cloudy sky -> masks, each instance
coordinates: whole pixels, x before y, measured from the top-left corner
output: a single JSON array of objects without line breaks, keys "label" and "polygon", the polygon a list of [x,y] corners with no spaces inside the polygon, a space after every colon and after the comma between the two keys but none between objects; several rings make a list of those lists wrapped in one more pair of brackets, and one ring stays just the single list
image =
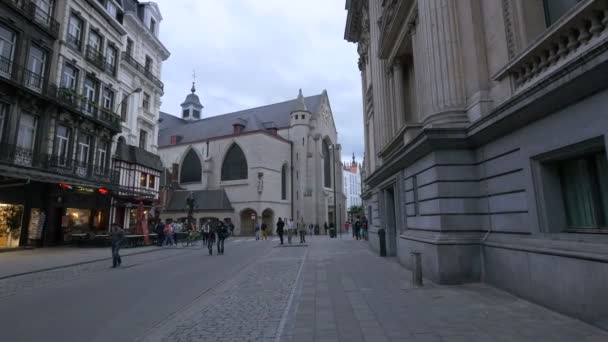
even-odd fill
[{"label": "cloudy sky", "polygon": [[175,115],[179,114],[179,105],[188,93],[191,86],[193,69],[196,71],[197,91],[205,108],[202,114],[211,116],[293,99],[297,96],[298,89],[302,88],[305,96],[319,94],[327,88],[343,152],[343,159],[351,160],[353,151],[360,162],[363,156],[362,105],[356,46],[343,40],[346,13],[343,0],[155,0],[161,9],[163,20],[160,27],[161,39],[171,52],[171,56],[163,66],[162,80],[165,84],[162,110]]}]

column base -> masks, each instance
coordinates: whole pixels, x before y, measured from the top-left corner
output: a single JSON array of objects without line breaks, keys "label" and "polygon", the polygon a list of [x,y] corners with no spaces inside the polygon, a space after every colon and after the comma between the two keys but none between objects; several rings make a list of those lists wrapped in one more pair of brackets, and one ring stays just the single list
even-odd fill
[{"label": "column base", "polygon": [[458,109],[460,110],[449,110],[432,114],[428,116],[424,119],[424,128],[463,128],[468,126],[470,122],[468,117],[466,111]]}]

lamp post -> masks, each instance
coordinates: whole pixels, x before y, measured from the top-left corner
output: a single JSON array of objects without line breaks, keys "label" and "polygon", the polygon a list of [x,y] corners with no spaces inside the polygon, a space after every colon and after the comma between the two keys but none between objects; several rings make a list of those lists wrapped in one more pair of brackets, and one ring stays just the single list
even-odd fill
[{"label": "lamp post", "polygon": [[338,227],[338,223],[337,219],[339,211],[338,210],[337,204],[336,183],[336,169],[335,152],[338,147],[334,144],[333,144],[329,147],[332,151],[333,163],[333,189],[334,211],[334,226],[338,231],[341,240],[341,227]]},{"label": "lamp post", "polygon": [[141,93],[143,88],[139,87],[129,93],[123,97],[122,101],[119,102],[116,108],[115,113],[119,114],[118,113],[118,112],[122,105],[129,97],[135,93]]}]

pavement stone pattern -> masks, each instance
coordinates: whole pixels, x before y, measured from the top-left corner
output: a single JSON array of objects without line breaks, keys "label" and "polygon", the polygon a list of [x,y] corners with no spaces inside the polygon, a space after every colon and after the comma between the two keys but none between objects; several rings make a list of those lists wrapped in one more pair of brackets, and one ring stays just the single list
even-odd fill
[{"label": "pavement stone pattern", "polygon": [[[0,279],[0,299],[25,291],[53,285],[83,277],[89,276],[103,272],[107,272],[112,271],[111,264],[111,260],[103,260],[95,262],[43,271],[27,274],[10,278]],[[166,248],[151,252],[131,255],[123,254],[123,265],[120,267],[132,267],[138,264],[149,262],[165,258],[181,255],[189,252],[189,249],[177,248]],[[109,255],[111,252],[109,248],[104,249],[105,254]],[[77,259],[72,262],[80,262]],[[44,260],[39,261],[44,263]]]},{"label": "pavement stone pattern", "polygon": [[591,341],[608,342],[608,332],[580,321],[549,310],[483,284],[470,284],[458,286],[441,286],[426,282],[423,288],[412,287],[410,273],[392,258],[381,258],[371,252],[364,242],[325,240],[312,243],[300,280],[301,288],[298,292],[293,320],[281,337],[281,341],[367,341],[374,342],[393,341],[432,342],[447,341],[454,342],[561,341],[568,342]]},{"label": "pavement stone pattern", "polygon": [[238,341],[275,341],[278,329],[297,278],[298,272],[305,255],[305,248],[293,249],[281,249],[275,248],[269,254],[258,260],[253,261],[233,278],[196,300],[189,306],[166,320],[140,339],[142,341],[215,341],[219,342]]}]

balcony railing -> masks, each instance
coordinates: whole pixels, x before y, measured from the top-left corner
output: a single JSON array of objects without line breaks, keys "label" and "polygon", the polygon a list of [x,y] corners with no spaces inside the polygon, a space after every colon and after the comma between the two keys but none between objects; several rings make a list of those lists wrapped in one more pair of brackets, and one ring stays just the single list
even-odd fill
[{"label": "balcony railing", "polygon": [[0,78],[19,86],[23,86],[29,90],[44,96],[54,98],[56,91],[56,86],[48,82],[48,79],[45,75],[34,72],[0,55]]},{"label": "balcony railing", "polygon": [[506,66],[493,77],[496,81],[507,77],[511,79],[516,92],[520,92],[571,63],[608,44],[608,3],[600,0],[584,0],[557,21]]},{"label": "balcony railing", "polygon": [[53,38],[57,39],[59,35],[59,29],[60,25],[58,21],[53,18],[50,14],[46,12],[41,8],[33,1],[27,0],[11,0],[7,2],[15,8],[26,17],[49,33]]},{"label": "balcony railing", "polygon": [[145,66],[138,62],[131,56],[125,52],[122,52],[122,60],[126,62],[126,63],[130,65],[147,78],[158,87],[159,87],[161,91],[164,91],[164,86],[163,82],[152,74]]},{"label": "balcony railing", "polygon": [[81,48],[82,43],[82,39],[71,34],[68,34],[66,37],[66,43],[73,47],[74,48],[80,50]]},{"label": "balcony railing", "polygon": [[31,150],[14,145],[8,144],[0,144],[0,163],[5,164],[35,169],[46,173],[50,173],[64,176],[77,178],[98,183],[105,183],[113,185],[118,184],[119,178],[119,173],[107,167],[100,167],[90,163],[81,162],[81,161],[47,153],[36,153]]},{"label": "balcony railing", "polygon": [[105,70],[105,64],[106,64],[104,55],[99,51],[92,46],[88,44],[86,48],[86,52],[85,56],[87,60],[102,70]]},{"label": "balcony railing", "polygon": [[57,89],[57,100],[62,104],[74,110],[79,112],[83,115],[90,117],[108,126],[114,130],[119,131],[121,130],[120,121],[121,121],[120,116],[113,112],[112,109],[108,109],[101,106],[96,102],[89,99],[79,94],[75,90],[68,88],[62,88]]}]

